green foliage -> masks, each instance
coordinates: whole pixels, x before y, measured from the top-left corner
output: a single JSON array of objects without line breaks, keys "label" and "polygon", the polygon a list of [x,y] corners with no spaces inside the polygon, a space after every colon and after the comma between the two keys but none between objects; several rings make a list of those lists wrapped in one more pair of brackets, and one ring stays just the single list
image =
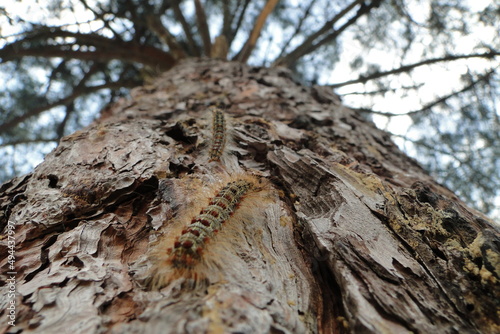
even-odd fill
[{"label": "green foliage", "polygon": [[[472,0],[350,0],[312,0],[302,1],[282,0],[269,7],[273,0],[200,0],[201,11],[194,0],[112,0],[53,0],[46,2],[20,1],[9,7],[0,7],[0,78],[3,84],[0,90],[0,156],[4,170],[0,169],[0,180],[28,171],[19,167],[35,163],[28,153],[36,151],[39,157],[50,147],[54,147],[60,138],[91,122],[105,105],[126,94],[129,88],[142,84],[154,75],[175,65],[179,59],[191,56],[209,56],[216,37],[223,35],[229,46],[228,58],[263,66],[285,66],[293,70],[307,84],[330,85],[343,99],[344,103],[362,111],[371,111],[372,119],[380,124],[386,123],[405,147],[441,181],[483,212],[496,211],[494,200],[500,198],[499,159],[499,101],[498,72],[500,9],[499,4],[489,3],[483,6]],[[400,119],[411,120],[411,125],[401,133]],[[256,30],[258,18],[266,20],[261,30]],[[252,31],[260,38],[252,42]],[[26,6],[16,12],[16,5]],[[203,29],[208,24],[209,34]]]},{"label": "green foliage", "polygon": [[[498,195],[498,186],[500,182],[500,117],[495,101],[490,95],[497,93],[499,87],[495,87],[499,81],[498,77],[492,75],[487,79],[488,85],[479,85],[448,102],[449,106],[436,106],[436,112],[423,115],[415,115],[414,119],[413,132],[421,138],[415,142],[420,162],[436,176],[438,180],[447,185],[464,200],[474,204],[481,212],[491,212],[496,208],[490,197]],[[470,74],[464,74],[461,79],[466,84],[470,84],[473,80]],[[427,133],[430,129],[436,132],[431,134]]]}]

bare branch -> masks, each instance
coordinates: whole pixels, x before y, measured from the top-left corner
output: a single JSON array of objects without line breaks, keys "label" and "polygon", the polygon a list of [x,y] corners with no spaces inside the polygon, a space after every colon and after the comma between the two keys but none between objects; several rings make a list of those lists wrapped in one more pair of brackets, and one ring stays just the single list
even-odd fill
[{"label": "bare branch", "polygon": [[40,27],[35,30],[27,32],[23,38],[5,46],[14,45],[19,44],[19,48],[23,48],[23,45],[33,43],[40,44],[45,43],[50,40],[55,40],[57,38],[74,38],[76,41],[71,43],[76,44],[91,45],[95,46],[100,45],[105,46],[111,43],[118,45],[122,42],[111,39],[95,33],[86,34],[77,32],[72,32],[64,30],[59,27]]},{"label": "bare branch", "polygon": [[190,26],[187,22],[180,8],[179,3],[180,5],[180,0],[173,0],[172,3],[172,8],[177,19],[183,28],[184,33],[186,37],[188,44],[188,48],[190,55],[195,56],[200,56],[199,50],[197,45],[192,34]]},{"label": "bare branch", "polygon": [[403,139],[404,140],[412,143],[418,146],[424,147],[431,150],[432,151],[446,155],[461,163],[463,163],[463,162],[460,158],[459,160],[457,153],[467,153],[469,152],[463,151],[459,152],[455,150],[446,150],[436,145],[432,145],[424,142],[425,141],[419,140],[415,140],[403,135],[392,133],[390,133],[391,136]]},{"label": "bare branch", "polygon": [[84,6],[84,7],[90,11],[94,14],[96,18],[100,19],[103,23],[105,27],[111,31],[116,39],[122,41],[122,39],[119,33],[114,30],[109,23],[110,21],[105,18],[104,12],[101,7],[101,5],[98,1],[95,6],[98,6],[101,11],[101,13],[99,13],[92,8],[92,7],[88,5],[86,0],[80,0],[80,1]]},{"label": "bare branch", "polygon": [[312,46],[315,40],[329,30],[332,29],[335,23],[349,13],[355,7],[364,3],[364,0],[354,0],[353,2],[336,15],[332,19],[328,21],[318,30],[307,38],[306,38],[304,42],[284,57],[277,59],[273,65],[274,66],[282,66],[289,67],[305,54],[306,54],[308,49]]},{"label": "bare branch", "polygon": [[170,32],[162,23],[160,17],[154,14],[146,16],[146,19],[149,29],[159,38],[162,43],[166,44],[169,48],[171,53],[175,59],[181,59],[187,57],[184,51],[175,38]]},{"label": "bare branch", "polygon": [[[4,46],[0,51],[1,62],[4,62],[20,58],[24,56],[59,57],[66,59],[72,59],[92,60],[100,62],[105,62],[113,59],[117,59],[127,62],[137,62],[165,70],[169,69],[177,63],[171,54],[150,46],[142,45],[132,42],[122,42],[95,34],[88,34],[74,33],[61,30],[48,29],[42,33],[38,32],[23,39]],[[55,45],[44,45],[48,40],[57,38],[58,37],[72,37],[77,40],[71,43]],[[88,46],[96,47],[95,51],[74,50],[79,44]],[[36,47],[26,47],[27,42],[35,42],[39,42]]]},{"label": "bare branch", "polygon": [[50,143],[57,142],[59,138],[53,138],[55,139],[47,138],[36,138],[32,139],[22,138],[23,139],[12,140],[14,141],[0,143],[0,147],[4,147],[20,145],[27,144],[48,143]]},{"label": "bare branch", "polygon": [[205,12],[203,6],[199,0],[194,0],[196,14],[197,20],[198,29],[203,42],[204,52],[205,56],[210,56],[211,52],[210,53],[211,47],[211,42],[210,33]]},{"label": "bare branch", "polygon": [[66,125],[70,118],[71,114],[75,112],[75,107],[74,102],[72,102],[67,105],[66,104],[65,112],[65,116],[63,120],[61,121],[57,127],[56,132],[58,140],[64,136],[64,132]]},{"label": "bare branch", "polygon": [[364,108],[353,108],[352,110],[365,113],[370,113],[389,117],[406,116],[426,112],[430,112],[431,108],[437,105],[444,103],[451,98],[459,95],[473,88],[482,81],[489,80],[490,76],[495,73],[495,69],[493,69],[481,76],[480,76],[475,80],[468,85],[464,87],[460,90],[449,94],[437,99],[434,101],[425,105],[421,108],[417,110],[409,111],[405,113],[395,113],[379,111],[372,110]]},{"label": "bare branch", "polygon": [[458,55],[449,55],[439,58],[433,58],[425,60],[412,64],[402,66],[398,68],[387,71],[381,72],[376,72],[369,75],[362,75],[355,79],[329,85],[328,86],[332,88],[335,88],[352,84],[361,83],[366,83],[367,81],[390,75],[399,73],[408,72],[417,67],[442,62],[452,61],[461,59],[476,58],[481,58],[492,59],[495,57],[500,55],[500,53],[495,51],[491,51],[489,52],[480,54]]},{"label": "bare branch", "polygon": [[[58,126],[57,125],[56,133],[59,139],[64,136],[64,130],[70,116],[75,110],[74,100],[65,105],[65,116]],[[84,75],[79,82],[73,89],[73,91],[78,90],[85,88],[85,84],[90,80],[92,76],[102,69],[102,64],[98,64],[94,62],[88,71]]]},{"label": "bare branch", "polygon": [[312,0],[309,4],[305,11],[303,16],[300,19],[296,28],[294,32],[281,48],[281,51],[277,58],[281,58],[283,55],[288,46],[291,42],[298,34],[302,29],[302,26],[305,20],[308,17],[311,10],[316,1],[317,0]]},{"label": "bare branch", "polygon": [[235,15],[234,14],[230,12],[230,4],[229,6],[230,1],[228,0],[223,0],[222,4],[223,6],[223,24],[222,28],[221,35],[225,36],[227,41],[227,39],[231,33],[231,28],[232,20]]},{"label": "bare branch", "polygon": [[64,58],[51,72],[50,76],[48,78],[47,86],[45,90],[45,95],[51,89],[52,85],[53,82],[56,77],[57,74],[64,72],[65,67],[66,69],[66,64],[67,62]]},{"label": "bare branch", "polygon": [[[230,46],[241,26],[242,22],[249,4],[251,0],[243,0],[245,1],[242,9],[238,18],[237,22],[236,27],[233,28],[231,32],[228,36],[226,36],[229,47]],[[236,13],[237,9],[235,12]]]},{"label": "bare branch", "polygon": [[257,19],[253,29],[247,41],[241,50],[237,55],[235,59],[241,62],[246,62],[251,54],[255,46],[260,35],[261,31],[268,16],[273,11],[279,0],[268,0],[266,4],[259,15]]},{"label": "bare branch", "polygon": [[343,25],[326,36],[318,42],[312,45],[308,48],[305,51],[301,56],[311,53],[326,43],[330,43],[336,39],[343,31],[353,24],[361,17],[367,14],[374,8],[379,6],[381,0],[373,0],[369,5],[365,5],[361,6],[359,10],[357,11],[356,15],[351,18]]},{"label": "bare branch", "polygon": [[4,132],[16,126],[27,119],[37,115],[45,111],[58,106],[67,105],[73,102],[77,98],[83,95],[85,95],[104,89],[116,89],[126,87],[134,87],[137,85],[137,81],[132,81],[122,81],[110,82],[100,85],[79,87],[78,89],[74,88],[73,93],[59,100],[49,104],[32,109],[28,111],[22,115],[14,118],[4,123],[0,124],[0,133]]},{"label": "bare branch", "polygon": [[409,86],[404,86],[393,88],[385,88],[372,91],[363,91],[344,93],[343,94],[337,93],[337,94],[341,96],[356,95],[379,95],[384,94],[388,92],[394,92],[400,89],[405,90],[416,90],[420,88],[425,84],[423,83],[413,85]]}]

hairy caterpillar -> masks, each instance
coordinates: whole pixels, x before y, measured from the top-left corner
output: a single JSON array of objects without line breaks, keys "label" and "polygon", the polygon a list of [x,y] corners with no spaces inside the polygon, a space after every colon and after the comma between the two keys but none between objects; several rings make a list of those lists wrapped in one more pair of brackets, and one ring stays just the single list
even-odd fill
[{"label": "hairy caterpillar", "polygon": [[153,246],[149,257],[152,264],[147,280],[148,285],[153,289],[162,287],[174,280],[181,277],[194,279],[196,281],[221,275],[225,255],[233,250],[233,245],[241,242],[243,224],[251,223],[257,217],[262,214],[263,209],[269,200],[269,184],[265,179],[247,174],[238,174],[228,178],[220,184],[211,186],[213,195],[198,200],[201,206],[180,216],[180,219],[172,222],[170,228],[167,224],[168,231]]},{"label": "hairy caterpillar", "polygon": [[171,255],[171,259],[173,267],[192,267],[201,257],[204,245],[219,231],[223,224],[234,212],[236,208],[246,194],[252,187],[252,183],[246,180],[240,179],[229,183],[219,191],[206,208],[202,209],[199,215],[192,219],[191,223],[183,230],[181,235],[178,240],[174,243],[174,248]]},{"label": "hairy caterpillar", "polygon": [[211,107],[210,109],[212,113],[212,140],[211,147],[209,153],[210,161],[219,161],[224,152],[224,149],[226,145],[228,135],[227,130],[227,123],[226,118],[222,110],[216,107]]}]

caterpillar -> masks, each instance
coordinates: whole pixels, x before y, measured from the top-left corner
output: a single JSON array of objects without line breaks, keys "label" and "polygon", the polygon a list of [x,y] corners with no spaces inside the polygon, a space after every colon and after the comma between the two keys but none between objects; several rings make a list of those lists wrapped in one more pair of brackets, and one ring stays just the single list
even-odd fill
[{"label": "caterpillar", "polygon": [[211,107],[210,109],[212,112],[212,143],[209,152],[210,161],[219,161],[224,152],[227,140],[227,122],[224,114],[222,110],[216,107]]},{"label": "caterpillar", "polygon": [[202,209],[199,215],[192,219],[191,223],[182,232],[182,234],[174,244],[173,250],[171,254],[171,262],[174,267],[192,267],[196,262],[200,260],[204,246],[220,229],[222,225],[234,212],[236,208],[247,192],[251,189],[252,185],[249,181],[240,179],[229,183],[219,191],[206,208]]},{"label": "caterpillar", "polygon": [[238,174],[230,177],[219,185],[212,186],[215,195],[198,201],[206,203],[190,214],[181,215],[181,222],[177,221],[172,222],[173,227],[154,245],[150,253],[150,258],[152,265],[147,281],[149,286],[154,289],[163,287],[175,279],[182,277],[191,278],[196,281],[213,276],[223,265],[225,253],[232,251],[232,244],[237,244],[241,238],[242,225],[252,221],[261,213],[268,200],[267,192],[270,188],[267,180],[248,174]]}]

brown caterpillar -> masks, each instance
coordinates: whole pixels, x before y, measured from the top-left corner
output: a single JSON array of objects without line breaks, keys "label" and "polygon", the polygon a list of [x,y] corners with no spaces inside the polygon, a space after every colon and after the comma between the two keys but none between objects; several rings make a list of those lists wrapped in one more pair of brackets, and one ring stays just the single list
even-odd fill
[{"label": "brown caterpillar", "polygon": [[[241,242],[242,224],[248,224],[261,214],[269,198],[265,192],[270,187],[266,180],[245,174],[240,174],[230,177],[220,186],[214,186],[214,197],[197,200],[206,204],[191,213],[187,212],[180,222],[172,221],[169,233],[165,233],[152,248],[149,258],[153,265],[150,271],[148,281],[150,288],[159,288],[165,286],[173,280],[181,277],[195,279],[195,281],[220,275],[220,268],[224,266],[224,255],[231,251],[234,244]],[[179,224],[183,220],[190,223]]]},{"label": "brown caterpillar", "polygon": [[212,112],[212,143],[209,152],[210,161],[220,161],[221,156],[223,155],[227,140],[227,122],[224,114],[222,110],[216,107],[211,107],[210,109]]}]

